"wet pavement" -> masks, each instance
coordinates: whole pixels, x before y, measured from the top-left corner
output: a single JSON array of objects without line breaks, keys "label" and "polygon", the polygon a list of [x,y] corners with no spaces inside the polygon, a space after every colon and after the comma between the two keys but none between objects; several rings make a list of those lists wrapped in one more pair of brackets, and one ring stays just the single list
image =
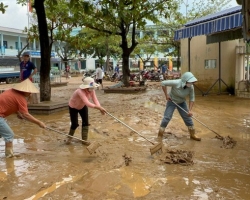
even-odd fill
[{"label": "wet pavement", "polygon": [[[14,149],[16,157],[8,160],[4,156],[4,142],[0,138],[0,199],[26,199],[30,200],[41,199],[126,199],[195,199],[249,199],[250,193],[250,116],[249,111],[250,99],[240,99],[233,96],[221,95],[209,95],[204,97],[196,95],[196,101],[193,110],[194,116],[209,127],[224,137],[230,136],[238,142],[233,149],[221,148],[223,142],[215,138],[215,134],[198,122],[194,121],[198,136],[202,138],[201,142],[190,140],[187,129],[177,111],[175,113],[165,132],[163,142],[163,153],[151,155],[149,150],[153,145],[108,115],[102,116],[98,110],[89,109],[91,126],[89,135],[90,141],[98,141],[102,146],[97,149],[95,154],[90,155],[80,141],[76,140],[70,145],[64,145],[65,136],[53,131],[44,130],[33,124],[19,120],[13,115],[8,118],[8,122],[15,132]],[[106,94],[101,90],[96,91],[101,104],[113,115],[155,143],[157,132],[164,110],[165,101],[159,83],[154,83],[149,85],[146,92],[135,94]],[[49,115],[35,115],[49,126],[64,133],[68,132],[70,124],[68,111],[62,111]],[[168,149],[176,150],[193,151],[193,164],[187,166],[163,163],[162,159]],[[69,98],[70,93],[75,89],[76,85],[71,85],[67,92],[61,95],[65,88],[57,88],[55,94],[60,94],[58,98]],[[127,166],[124,155],[129,156],[131,160]],[[78,128],[75,135],[80,138],[80,128]]]}]

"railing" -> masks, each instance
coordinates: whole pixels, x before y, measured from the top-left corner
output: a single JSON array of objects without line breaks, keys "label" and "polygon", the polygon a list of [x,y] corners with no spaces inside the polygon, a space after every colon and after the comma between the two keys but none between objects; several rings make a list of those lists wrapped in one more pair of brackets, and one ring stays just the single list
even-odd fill
[{"label": "railing", "polygon": [[4,72],[15,71],[15,67],[8,67],[4,66],[6,67],[0,67],[0,72]]},{"label": "railing", "polygon": [[[17,54],[18,56],[18,49],[9,48],[5,48],[3,51],[0,47],[0,56],[3,57],[8,56],[12,56],[16,57]],[[40,52],[40,49],[38,48],[26,48],[25,52],[26,51],[30,51],[33,52],[31,51],[36,52]],[[52,50],[51,53],[55,54],[55,52],[56,51]]]},{"label": "railing", "polygon": [[16,49],[12,49],[6,48],[5,50],[0,52],[0,54],[2,57],[7,56],[15,56],[15,58],[18,53],[18,50]]},{"label": "railing", "polygon": [[[61,82],[61,76],[60,72],[54,72],[52,73],[54,74],[50,73],[50,82],[52,83],[54,83],[52,82],[57,83]],[[40,73],[38,72],[31,78],[33,78],[33,82],[36,83],[40,83]]]}]

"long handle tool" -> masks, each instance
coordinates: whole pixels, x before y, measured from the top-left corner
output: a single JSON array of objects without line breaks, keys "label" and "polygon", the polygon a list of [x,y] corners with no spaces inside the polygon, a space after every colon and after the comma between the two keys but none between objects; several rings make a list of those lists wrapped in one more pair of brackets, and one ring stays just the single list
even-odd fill
[{"label": "long handle tool", "polygon": [[[96,149],[100,146],[101,146],[101,144],[96,142],[93,142],[91,143],[86,147],[88,151],[90,154],[94,153]],[[67,134],[61,132],[55,129],[48,127],[46,127],[46,129],[51,130],[60,134],[76,139],[81,141],[85,143],[89,143],[89,142],[78,138]]]},{"label": "long handle tool", "polygon": [[[193,116],[191,117],[207,128],[211,131],[215,133],[217,135],[218,139],[223,140],[224,138],[216,132],[215,131],[211,129],[206,125],[202,122]],[[172,100],[171,100],[176,106],[188,114],[188,112],[177,104],[177,103]]]},{"label": "long handle tool", "polygon": [[106,112],[106,113],[122,124],[131,130],[136,133],[143,138],[149,142],[154,145],[154,146],[150,148],[151,155],[152,155],[157,152],[161,150],[162,153],[162,143],[160,143],[156,144],[151,141],[132,128],[117,118],[108,112]]}]

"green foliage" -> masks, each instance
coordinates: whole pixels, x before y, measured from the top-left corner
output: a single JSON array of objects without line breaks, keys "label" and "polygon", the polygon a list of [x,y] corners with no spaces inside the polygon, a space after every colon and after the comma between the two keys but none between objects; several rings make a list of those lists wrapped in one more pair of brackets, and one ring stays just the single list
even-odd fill
[{"label": "green foliage", "polygon": [[72,48],[78,49],[80,51],[80,55],[86,58],[88,54],[89,55],[95,56],[99,58],[99,60],[103,60],[103,59],[109,52],[109,56],[116,57],[121,54],[121,50],[118,47],[119,41],[120,41],[118,36],[105,34],[88,28],[84,28],[73,38],[72,39]]},{"label": "green foliage", "polygon": [[134,50],[131,54],[132,57],[139,57],[143,62],[143,64],[151,59],[152,56],[156,53],[158,48],[157,47],[152,41],[152,37],[149,36],[151,35],[146,35],[142,38],[138,39],[138,44]]},{"label": "green foliage", "polygon": [[0,4],[0,11],[1,13],[2,11],[3,15],[8,7],[8,5],[4,5],[2,1]]},{"label": "green foliage", "polygon": [[[163,17],[167,16],[168,10],[177,7],[176,3],[171,3],[170,1],[160,0],[150,0],[152,1],[141,0],[127,1],[121,0],[115,1],[105,0],[91,1],[71,0],[71,6],[78,10],[74,14],[78,16],[79,22],[82,25],[110,33],[114,33],[120,35],[123,29],[128,33],[129,27],[135,23],[137,29],[143,28],[146,24],[146,20],[154,21],[155,22],[159,21],[159,17]],[[79,12],[80,9],[83,12]]]},{"label": "green foliage", "polygon": [[242,0],[236,0],[236,2],[240,5],[242,5]]},{"label": "green foliage", "polygon": [[205,1],[201,0],[195,0],[191,1],[187,0],[177,0],[180,2],[177,10],[170,10],[172,11],[170,17],[161,21],[161,22],[157,23],[158,31],[159,32],[168,30],[168,34],[162,35],[156,42],[155,40],[155,44],[160,45],[164,45],[166,49],[171,49],[174,51],[167,52],[165,56],[172,56],[179,57],[180,51],[180,42],[178,41],[174,41],[174,31],[182,27],[188,22],[201,17],[205,16],[209,14],[215,13],[221,10],[226,8],[229,4],[230,0],[209,0]]},{"label": "green foliage", "polygon": [[120,42],[119,46],[121,47],[123,60],[122,69],[124,80],[125,85],[130,84],[128,83],[129,65],[128,60],[130,55],[138,44],[136,37],[136,30],[144,30],[148,20],[154,23],[161,21],[158,19],[162,18],[169,17],[170,10],[177,8],[177,1],[155,0],[132,0],[134,1],[126,0],[97,0],[93,1],[77,0],[71,0],[70,5],[74,11],[73,15],[75,19],[78,19],[78,26],[84,26],[93,30],[111,35],[116,35],[120,37]]}]

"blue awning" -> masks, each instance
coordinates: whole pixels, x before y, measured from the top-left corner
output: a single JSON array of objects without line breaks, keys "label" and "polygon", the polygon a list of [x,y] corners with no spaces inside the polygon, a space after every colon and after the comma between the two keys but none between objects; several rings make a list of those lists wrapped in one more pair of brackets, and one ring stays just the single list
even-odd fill
[{"label": "blue awning", "polygon": [[180,29],[175,31],[174,38],[174,40],[179,40],[185,38],[190,38],[195,36],[204,35],[210,35],[216,33],[233,29],[236,29],[242,27],[243,18],[241,12],[241,6],[238,6],[213,14],[191,21],[184,25],[184,27]]}]

